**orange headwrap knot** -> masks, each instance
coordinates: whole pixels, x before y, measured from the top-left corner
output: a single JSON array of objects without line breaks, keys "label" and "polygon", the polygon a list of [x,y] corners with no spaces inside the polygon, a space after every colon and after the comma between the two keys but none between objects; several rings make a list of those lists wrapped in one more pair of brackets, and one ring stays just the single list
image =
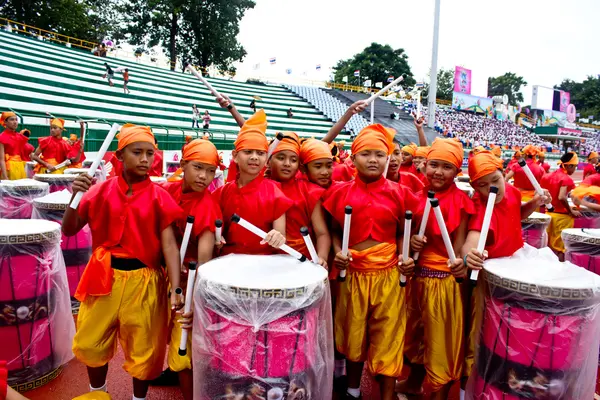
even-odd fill
[{"label": "orange headwrap knot", "polygon": [[497,146],[494,146],[492,149],[492,154],[499,158],[502,156],[502,151],[501,147]]},{"label": "orange headwrap knot", "polygon": [[394,151],[394,145],[393,140],[395,133],[394,129],[389,129],[380,124],[375,124],[364,127],[355,139],[352,144],[351,150],[353,154],[357,154],[365,150],[380,150],[389,155]]},{"label": "orange headwrap knot", "polygon": [[140,142],[144,142],[151,143],[154,147],[155,143],[154,136],[150,127],[146,126],[140,126],[128,123],[123,125],[120,132],[117,136],[118,142],[118,146],[117,150],[121,150],[131,143]]},{"label": "orange headwrap knot", "polygon": [[416,154],[417,148],[416,144],[412,143],[411,144],[403,146],[401,149],[402,152],[406,152],[410,154],[410,155],[414,157]]},{"label": "orange headwrap knot", "polygon": [[188,143],[192,140],[192,136],[190,135],[186,135],[185,138],[185,142]]},{"label": "orange headwrap knot", "polygon": [[522,153],[528,156],[535,156],[537,155],[539,151],[537,147],[532,145],[528,145],[523,148]]},{"label": "orange headwrap knot", "polygon": [[476,154],[469,160],[468,167],[468,173],[471,181],[473,182],[499,169],[502,170],[503,164],[502,160],[497,157],[490,151],[485,150]]},{"label": "orange headwrap knot", "polygon": [[17,115],[13,112],[2,112],[2,114],[0,116],[0,126],[1,124],[4,128],[5,127],[5,123],[7,119]]},{"label": "orange headwrap knot", "polygon": [[430,149],[430,146],[418,146],[416,151],[415,153],[415,157],[419,157],[426,158],[428,153]]},{"label": "orange headwrap knot", "polygon": [[[579,160],[577,154],[573,152],[569,152],[564,155],[563,156],[559,162],[560,165],[577,165],[579,164]],[[569,154],[573,156],[567,161],[562,161],[562,160],[564,157]]]},{"label": "orange headwrap knot", "polygon": [[300,153],[300,145],[299,138],[297,134],[293,132],[282,132],[283,137],[277,145],[275,149],[272,154],[275,154],[282,151],[291,151],[297,155],[301,154]]},{"label": "orange headwrap knot", "polygon": [[77,135],[75,134],[70,134],[69,139],[73,141],[76,141],[77,139]]},{"label": "orange headwrap knot", "polygon": [[212,142],[202,139],[195,139],[186,145],[183,150],[182,159],[186,161],[194,161],[215,166],[215,167],[219,166],[219,155],[216,147]]},{"label": "orange headwrap knot", "polygon": [[473,150],[473,154],[477,154],[483,151],[485,151],[485,148],[482,146],[476,146]]},{"label": "orange headwrap knot", "polygon": [[314,139],[307,139],[302,142],[300,149],[300,157],[301,163],[305,165],[315,160],[324,159],[331,160],[332,156],[328,144],[320,140]]},{"label": "orange headwrap knot", "polygon": [[459,170],[461,169],[464,155],[463,151],[463,147],[461,143],[452,139],[436,138],[432,144],[427,156],[427,160],[440,160],[448,162],[455,166]]},{"label": "orange headwrap knot", "polygon": [[253,150],[268,151],[268,141],[266,137],[267,123],[266,115],[264,110],[260,109],[244,123],[238,134],[237,138],[234,144],[236,151],[247,150]]},{"label": "orange headwrap knot", "polygon": [[593,151],[588,155],[587,160],[591,160],[593,158],[599,158],[599,154],[597,152]]},{"label": "orange headwrap knot", "polygon": [[58,128],[64,129],[64,125],[65,123],[64,119],[57,118],[53,118],[55,119],[52,119],[50,125],[53,126],[60,127]]}]

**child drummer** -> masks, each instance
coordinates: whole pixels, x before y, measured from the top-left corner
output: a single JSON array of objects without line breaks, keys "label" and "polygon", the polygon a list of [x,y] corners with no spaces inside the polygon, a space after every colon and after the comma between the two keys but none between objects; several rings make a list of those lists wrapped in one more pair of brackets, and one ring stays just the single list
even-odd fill
[{"label": "child drummer", "polygon": [[64,162],[68,157],[71,148],[67,141],[63,139],[62,134],[64,130],[64,119],[55,118],[51,120],[50,129],[50,136],[38,139],[39,144],[35,151],[30,158],[38,163],[36,173],[62,174],[67,167],[66,166],[58,169],[54,167]]},{"label": "child drummer", "polygon": [[25,165],[23,158],[24,153],[24,149],[27,144],[27,138],[16,131],[19,123],[19,120],[16,114],[12,112],[3,112],[0,116],[0,124],[4,129],[0,136],[0,179],[9,180],[13,180],[26,178]]},{"label": "child drummer", "polygon": [[[148,174],[154,155],[154,137],[149,127],[125,124],[118,135],[117,157],[122,161],[124,170],[122,175],[93,186],[90,177],[83,173],[73,183],[73,193],[85,192],[78,209],[68,208],[63,219],[62,229],[66,236],[73,236],[88,223],[92,234],[93,253],[80,281],[75,296],[81,303],[73,346],[74,355],[87,366],[91,391],[107,391],[108,362],[113,358],[118,339],[122,346],[125,359],[124,369],[133,377],[133,400],[146,399],[149,381],[161,374],[166,349],[168,320],[167,309],[167,284],[161,268],[161,256],[165,259],[170,284],[175,288],[180,287],[180,268],[179,251],[172,224],[182,216],[182,211],[167,192],[150,181]],[[172,308],[181,308],[184,298],[172,291],[170,297]]]}]

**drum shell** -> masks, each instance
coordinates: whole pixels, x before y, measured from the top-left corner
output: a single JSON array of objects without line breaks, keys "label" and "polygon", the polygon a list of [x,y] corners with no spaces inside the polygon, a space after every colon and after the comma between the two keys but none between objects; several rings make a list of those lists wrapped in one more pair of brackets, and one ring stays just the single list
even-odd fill
[{"label": "drum shell", "polygon": [[65,189],[72,193],[72,188],[73,182],[77,175],[69,174],[36,174],[32,179],[38,180],[42,182],[47,182],[49,185],[49,193],[59,192]]},{"label": "drum shell", "polygon": [[[574,229],[565,230],[565,233],[561,235],[566,249],[565,256],[565,260],[600,275],[600,237],[596,239],[585,234],[593,234],[597,231],[589,231],[585,229]],[[581,231],[581,235],[577,233]]]},{"label": "drum shell", "polygon": [[49,193],[49,185],[45,184],[41,184],[31,185],[25,182],[21,185],[16,181],[12,181],[10,185],[0,185],[0,219],[27,219],[31,218],[33,207],[32,203],[35,198],[42,197]]},{"label": "drum shell", "polygon": [[574,228],[579,228],[600,229],[600,213],[593,211],[589,210],[580,210],[581,216],[574,219]]},{"label": "drum shell", "polygon": [[540,249],[548,246],[548,239],[547,228],[550,224],[550,220],[546,221],[533,221],[529,222],[525,220],[521,222],[522,230],[522,236],[524,241],[533,247]]}]

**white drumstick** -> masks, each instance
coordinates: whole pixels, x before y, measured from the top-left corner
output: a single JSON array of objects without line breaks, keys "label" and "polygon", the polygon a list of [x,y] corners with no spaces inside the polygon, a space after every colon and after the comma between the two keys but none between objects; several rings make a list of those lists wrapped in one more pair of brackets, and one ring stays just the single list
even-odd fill
[{"label": "white drumstick", "polygon": [[403,79],[402,75],[390,83],[383,88],[381,89],[366,100],[365,101],[367,105],[369,105],[376,99],[391,88],[392,87],[396,85],[403,80]]},{"label": "white drumstick", "polygon": [[223,221],[219,219],[218,218],[215,222],[215,228],[216,226],[215,235],[215,240],[217,244],[221,242],[222,238],[222,229]]},{"label": "white drumstick", "polygon": [[[439,206],[439,199],[431,199],[431,206],[432,208],[442,235],[443,241],[447,251],[450,262],[453,263],[456,261],[456,258],[449,234],[444,220],[442,212]],[[457,283],[460,283],[464,280],[461,278],[455,278]]]},{"label": "white drumstick", "polygon": [[63,167],[71,165],[71,161],[68,159],[67,159],[61,163],[54,166],[54,169],[57,170],[63,168]]},{"label": "white drumstick", "polygon": [[[98,153],[96,158],[88,170],[87,173],[90,178],[93,178],[104,156],[117,133],[120,128],[118,124],[114,123],[111,128],[106,137]],[[83,192],[78,192],[74,197],[70,205],[71,208],[76,210],[83,196]]]},{"label": "white drumstick", "polygon": [[[518,163],[521,168],[522,168],[535,190],[538,195],[543,196],[544,196],[544,192],[543,189],[531,171],[525,160],[521,159]],[[546,204],[545,206],[548,211],[553,211],[553,206],[550,204]]]},{"label": "white drumstick", "polygon": [[[197,264],[195,261],[191,261],[188,266],[188,278],[186,290],[184,310],[185,315],[191,311],[193,297],[193,293],[195,281],[197,270]],[[189,331],[186,329],[182,329],[181,338],[179,346],[178,354],[181,356],[185,356],[187,352],[187,342]]]},{"label": "white drumstick", "polygon": [[195,217],[189,214],[186,220],[186,226],[185,228],[181,246],[180,251],[180,261],[183,266],[183,264],[184,260],[187,249],[189,242],[189,240],[195,219]]},{"label": "white drumstick", "polygon": [[387,173],[389,168],[390,160],[391,157],[389,155],[387,158],[385,169],[383,175],[385,177],[387,177]]},{"label": "white drumstick", "polygon": [[[349,240],[351,221],[352,211],[352,207],[348,205],[345,208],[345,215],[343,231],[342,244],[342,255],[347,256],[349,252]],[[338,281],[342,282],[346,280],[345,279],[347,274],[346,268],[340,271],[338,277]]]},{"label": "white drumstick", "polygon": [[[432,191],[428,191],[428,193],[423,215],[421,223],[418,234],[419,237],[423,239],[425,232],[431,208],[431,205],[430,200],[434,198],[436,193]],[[416,252],[413,256],[413,260],[416,262],[418,260],[420,252]]]},{"label": "white drumstick", "polygon": [[[412,220],[412,216],[413,216],[411,211],[405,211],[405,221],[404,226],[402,252],[403,258],[403,262],[409,261],[408,260],[409,247],[410,239],[411,226]],[[407,279],[405,275],[401,274],[400,279],[400,286],[405,288]]]},{"label": "white drumstick", "polygon": [[[491,186],[487,204],[484,216],[482,228],[480,234],[479,241],[477,247],[477,251],[482,254],[485,250],[485,246],[492,216],[496,198],[498,192],[498,188],[494,186]],[[476,283],[478,278],[479,270],[472,270],[470,275],[470,279],[472,283]]]},{"label": "white drumstick", "polygon": [[309,252],[310,256],[314,264],[319,264],[319,259],[318,255],[311,238],[309,234],[309,229],[306,227],[301,227],[300,231],[302,235]]},{"label": "white drumstick", "polygon": [[187,63],[188,64],[184,67],[188,70],[198,79],[202,82],[213,95],[218,98],[222,98],[219,92],[215,89],[214,88],[191,64]]},{"label": "white drumstick", "polygon": [[[231,221],[238,224],[256,235],[263,239],[267,236],[267,233],[249,222],[242,218],[236,214],[232,214]],[[300,261],[306,261],[307,257],[288,246],[284,244],[279,249],[283,251]]]},{"label": "white drumstick", "polygon": [[268,160],[280,142],[282,139],[283,141],[284,136],[282,133],[278,132],[274,140],[271,144],[268,149],[268,153],[267,158]]}]

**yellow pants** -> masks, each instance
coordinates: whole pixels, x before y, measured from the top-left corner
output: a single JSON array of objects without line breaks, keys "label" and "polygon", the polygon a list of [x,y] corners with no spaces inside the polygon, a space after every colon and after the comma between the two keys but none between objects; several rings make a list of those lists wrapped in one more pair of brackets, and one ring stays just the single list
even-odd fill
[{"label": "yellow pants", "polygon": [[[399,283],[400,274],[396,266],[397,258],[391,262],[393,267],[376,270],[362,270],[350,269],[345,282],[341,284],[335,312],[335,335],[336,347],[339,352],[345,355],[348,360],[355,362],[365,362],[371,375],[382,375],[392,377],[398,377],[402,374],[403,360],[402,356],[406,324],[406,314],[404,310],[405,298],[404,289],[400,288]],[[355,262],[360,256],[359,252],[351,251]],[[369,252],[371,248],[362,252]],[[365,260],[369,259],[368,255]]]},{"label": "yellow pants", "polygon": [[5,161],[6,166],[7,170],[7,175],[9,180],[26,179],[25,162],[21,161],[20,157],[16,156],[12,157]]},{"label": "yellow pants", "polygon": [[98,391],[93,391],[95,392],[90,392],[80,396],[74,398],[71,400],[110,400],[112,399],[109,393]]},{"label": "yellow pants", "polygon": [[461,378],[463,362],[464,314],[461,288],[452,275],[444,278],[416,277],[409,280],[408,285],[407,298],[408,306],[407,339],[405,347],[405,354],[411,363],[423,364],[426,370],[425,389],[435,393],[445,385]]},{"label": "yellow pants", "polygon": [[77,324],[77,330],[73,344],[73,351],[76,357],[88,367],[100,367],[109,362],[114,355],[118,339],[124,352],[125,362],[123,367],[132,377],[142,380],[150,380],[159,376],[162,370],[167,340],[168,317],[166,281],[161,271],[145,268],[132,271],[114,270],[112,293],[106,296],[89,296],[81,304]]},{"label": "yellow pants", "polygon": [[562,231],[565,229],[573,228],[574,224],[574,219],[571,215],[567,214],[557,213],[552,213],[550,212],[547,214],[551,216],[551,222],[547,229],[548,235],[548,245],[553,251],[565,253],[566,249],[561,236]]},{"label": "yellow pants", "polygon": [[187,351],[185,356],[180,356],[178,353],[181,340],[182,330],[180,323],[177,320],[181,318],[179,314],[174,313],[176,312],[171,312],[170,334],[167,358],[169,368],[171,371],[178,372],[188,369],[192,369],[191,355],[192,351],[192,331],[188,331],[187,346]]}]

